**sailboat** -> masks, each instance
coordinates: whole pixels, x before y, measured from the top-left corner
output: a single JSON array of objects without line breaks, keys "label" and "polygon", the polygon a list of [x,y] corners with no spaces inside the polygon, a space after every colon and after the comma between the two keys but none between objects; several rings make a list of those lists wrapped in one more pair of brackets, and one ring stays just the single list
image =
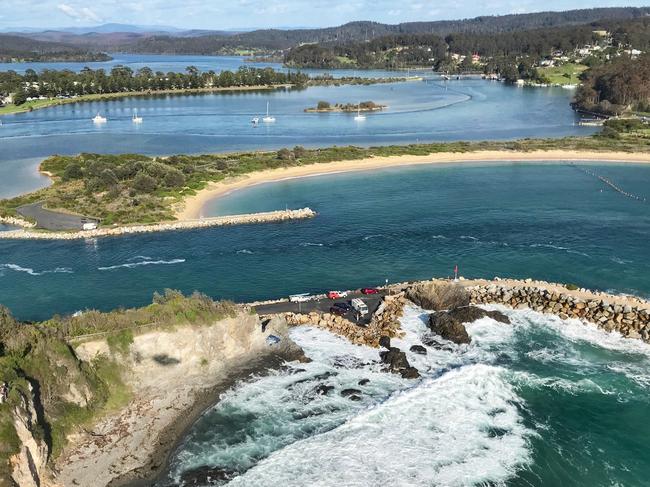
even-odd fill
[{"label": "sailboat", "polygon": [[355,121],[362,121],[366,120],[366,116],[361,114],[360,111],[360,103],[359,101],[358,107],[357,114],[354,118]]},{"label": "sailboat", "polygon": [[265,123],[273,123],[277,120],[272,116],[270,116],[269,111],[269,102],[267,102],[267,107],[266,116],[262,118],[262,121]]},{"label": "sailboat", "polygon": [[104,117],[100,115],[99,111],[97,114],[92,120],[94,124],[103,124],[107,122],[107,118]]},{"label": "sailboat", "polygon": [[140,124],[143,122],[143,118],[137,115],[137,109],[135,109],[134,112],[132,119],[132,122],[135,124]]}]

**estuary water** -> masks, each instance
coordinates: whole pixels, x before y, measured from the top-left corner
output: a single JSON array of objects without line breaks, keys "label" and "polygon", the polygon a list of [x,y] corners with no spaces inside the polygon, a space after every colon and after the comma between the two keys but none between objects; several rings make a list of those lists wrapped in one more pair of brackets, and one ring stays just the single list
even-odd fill
[{"label": "estuary water", "polygon": [[[3,124],[0,128],[0,198],[47,185],[47,179],[38,176],[35,170],[40,160],[52,154],[76,154],[81,152],[166,154],[268,149],[299,145],[310,147],[353,144],[362,146],[435,141],[512,139],[528,137],[555,137],[590,134],[595,129],[576,125],[576,116],[569,106],[570,91],[561,89],[517,88],[483,80],[456,80],[445,83],[432,79],[423,81],[365,86],[314,87],[303,90],[292,90],[142,97],[67,105],[2,117]],[[384,112],[369,114],[364,122],[355,122],[353,114],[341,113],[319,114],[303,112],[305,108],[316,106],[321,99],[334,103],[356,103],[367,100],[389,106]],[[265,113],[267,101],[277,122],[254,127],[250,120]],[[98,126],[90,121],[98,112],[108,118],[108,123]],[[145,119],[141,125],[132,124],[131,117],[135,109]]]},{"label": "estuary water", "polygon": [[[580,486],[645,485],[650,471],[645,445],[650,428],[644,419],[650,412],[650,347],[637,341],[618,337],[585,325],[530,311],[503,310],[513,321],[507,326],[486,317],[467,326],[473,343],[460,346],[445,342],[426,347],[426,356],[408,352],[411,346],[431,339],[426,324],[427,313],[418,308],[407,308],[401,323],[406,336],[391,343],[408,353],[408,360],[421,371],[422,378],[410,381],[381,370],[376,349],[354,345],[325,331],[308,327],[292,329],[292,337],[313,361],[306,364],[292,364],[283,371],[242,383],[221,396],[221,401],[198,420],[173,457],[169,474],[156,485],[201,485],[319,487],[396,485],[401,486]],[[354,402],[340,393],[353,388],[362,399]],[[321,384],[333,387],[325,396],[315,392]]]},{"label": "estuary water", "polygon": [[[299,292],[321,292],[331,288],[351,288],[399,281],[450,275],[455,264],[466,277],[533,277],[606,290],[650,296],[650,222],[649,203],[624,197],[590,175],[567,164],[486,164],[417,166],[298,179],[257,186],[236,192],[205,208],[208,215],[309,206],[319,213],[311,220],[75,241],[0,241],[0,301],[22,319],[41,319],[86,308],[110,309],[149,303],[153,292],[173,287],[189,293],[197,289],[214,297],[246,301],[284,296]],[[629,192],[650,198],[650,165],[628,165],[588,164],[581,166],[606,177]]]}]

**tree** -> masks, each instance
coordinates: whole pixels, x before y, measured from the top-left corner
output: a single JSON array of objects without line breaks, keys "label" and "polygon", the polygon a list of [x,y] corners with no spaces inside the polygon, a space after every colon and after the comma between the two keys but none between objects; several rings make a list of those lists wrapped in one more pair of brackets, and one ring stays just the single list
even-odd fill
[{"label": "tree", "polygon": [[14,104],[17,106],[23,105],[27,100],[27,95],[23,89],[20,89],[14,93],[12,99]]},{"label": "tree", "polygon": [[317,105],[317,109],[322,110],[329,109],[331,106],[329,102],[325,101],[319,101]]},{"label": "tree", "polygon": [[175,168],[171,168],[164,177],[164,182],[165,186],[172,188],[177,187],[181,187],[185,185],[185,177],[182,172]]},{"label": "tree", "polygon": [[83,172],[81,166],[77,163],[70,163],[65,169],[62,177],[64,181],[67,181],[75,179],[81,179],[83,176]]}]

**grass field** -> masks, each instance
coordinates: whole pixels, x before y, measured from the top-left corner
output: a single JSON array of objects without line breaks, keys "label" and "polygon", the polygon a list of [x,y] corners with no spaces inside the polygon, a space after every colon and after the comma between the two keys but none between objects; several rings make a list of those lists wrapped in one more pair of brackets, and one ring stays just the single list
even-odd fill
[{"label": "grass field", "polygon": [[575,84],[579,83],[579,75],[588,68],[584,65],[573,63],[568,63],[560,66],[551,67],[538,69],[540,75],[548,79],[550,83],[562,85]]}]

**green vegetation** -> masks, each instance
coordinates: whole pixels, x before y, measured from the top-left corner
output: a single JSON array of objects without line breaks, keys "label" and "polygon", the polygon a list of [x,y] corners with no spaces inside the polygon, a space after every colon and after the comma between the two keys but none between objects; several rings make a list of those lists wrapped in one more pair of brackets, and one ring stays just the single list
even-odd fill
[{"label": "green vegetation", "polygon": [[539,80],[547,84],[566,85],[575,85],[579,83],[581,73],[588,69],[585,65],[573,63],[568,63],[557,66],[537,69]]},{"label": "green vegetation", "polygon": [[[9,391],[7,402],[0,405],[0,486],[11,486],[8,459],[18,451],[20,444],[13,425],[14,410],[26,414],[26,403],[34,402],[38,420],[31,428],[31,434],[49,447],[50,459],[55,459],[65,444],[68,435],[104,414],[122,406],[128,402],[130,393],[122,378],[122,356],[126,354],[137,333],[150,327],[173,327],[185,324],[206,325],[235,315],[238,308],[231,302],[216,302],[199,293],[186,297],[176,291],[167,290],[164,294],[156,294],[152,304],[143,308],[122,310],[105,313],[87,311],[78,316],[64,317],[56,316],[47,321],[38,323],[21,323],[15,320],[6,308],[0,306],[0,385],[7,384]],[[89,363],[79,361],[69,343],[73,340],[83,340],[86,334],[104,334],[114,356],[101,356]]]},{"label": "green vegetation", "polygon": [[650,111],[650,54],[644,54],[637,59],[625,58],[620,58],[611,63],[594,67],[584,73],[582,77],[582,83],[576,94],[575,105],[579,109],[611,115],[618,115],[635,111],[642,112]]},{"label": "green vegetation", "polygon": [[337,103],[333,105],[326,101],[319,101],[316,107],[305,109],[305,112],[354,112],[358,110],[363,111],[377,111],[387,107],[385,105],[381,105],[370,101],[361,102],[357,104],[351,103],[343,104]]},{"label": "green vegetation", "polygon": [[573,137],[558,139],[527,139],[516,141],[455,142],[371,147],[365,148],[352,146],[306,149],[300,146],[267,152],[247,152],[227,154],[181,155],[160,158],[134,154],[111,155],[85,154],[74,156],[53,156],[42,162],[41,169],[52,174],[53,184],[49,187],[15,198],[0,200],[0,216],[15,216],[17,207],[42,200],[46,207],[99,218],[102,225],[161,222],[174,219],[174,206],[212,182],[261,170],[292,166],[361,159],[371,157],[421,155],[444,152],[456,153],[489,150],[517,151],[558,150],[650,152],[650,137],[646,129],[637,128],[630,131],[621,126],[591,137]]}]

